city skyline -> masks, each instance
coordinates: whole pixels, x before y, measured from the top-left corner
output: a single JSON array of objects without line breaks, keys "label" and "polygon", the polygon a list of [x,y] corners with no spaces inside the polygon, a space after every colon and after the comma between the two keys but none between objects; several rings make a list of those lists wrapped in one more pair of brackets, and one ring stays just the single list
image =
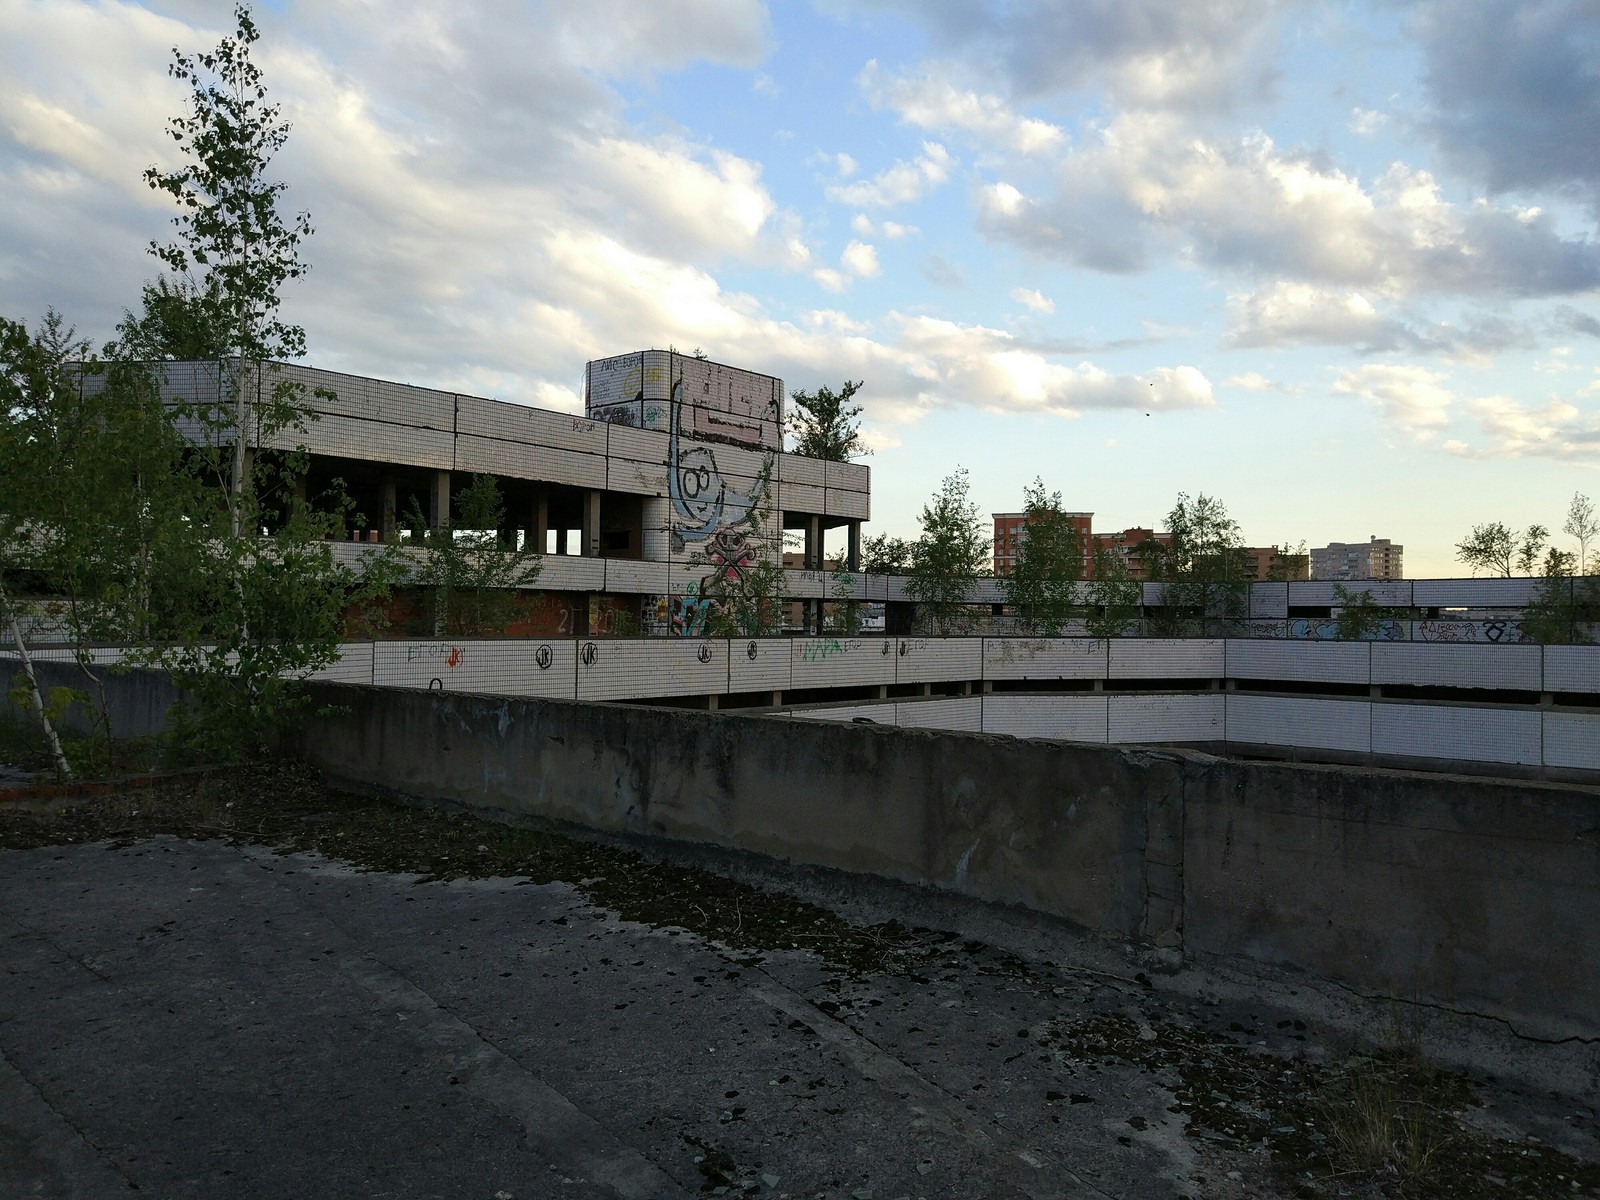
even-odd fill
[{"label": "city skyline", "polygon": [[[1407,576],[1467,575],[1452,547],[1480,522],[1560,527],[1572,492],[1600,493],[1600,241],[1600,11],[1575,1],[1166,5],[1144,0],[1049,4],[660,2],[581,5],[263,4],[256,57],[293,133],[272,169],[290,210],[311,212],[310,276],[285,288],[285,315],[307,327],[309,364],[581,413],[584,362],[648,346],[674,347],[810,388],[861,378],[876,531],[914,537],[917,511],[959,464],[982,512],[1016,511],[1033,476],[1108,528],[1160,527],[1179,491],[1222,498],[1250,545],[1390,538],[1405,545]],[[209,50],[232,26],[231,5],[197,0],[127,4],[0,0],[0,314],[34,323],[48,304],[99,342],[159,268],[145,246],[170,235],[170,208],[143,183],[145,167],[174,164],[166,123],[186,101],[167,71],[172,49]]]}]

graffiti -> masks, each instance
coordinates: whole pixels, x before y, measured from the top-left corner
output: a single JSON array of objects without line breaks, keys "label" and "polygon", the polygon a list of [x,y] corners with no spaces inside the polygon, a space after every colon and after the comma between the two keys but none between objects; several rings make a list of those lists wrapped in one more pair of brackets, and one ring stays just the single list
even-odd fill
[{"label": "graffiti", "polygon": [[804,642],[801,657],[803,662],[822,662],[835,655],[844,653],[846,649],[845,645],[834,639],[817,639]]},{"label": "graffiti", "polygon": [[751,661],[755,661],[758,655],[758,643],[755,641],[750,641],[747,648],[747,656]]},{"label": "graffiti", "polygon": [[1523,628],[1520,621],[1512,619],[1496,619],[1484,621],[1462,620],[1428,620],[1415,623],[1417,640],[1435,643],[1466,643],[1487,642],[1497,644],[1526,644],[1534,641]]},{"label": "graffiti", "polygon": [[702,643],[697,652],[698,661],[703,664],[707,664],[711,662],[713,655],[711,647],[709,643]]},{"label": "graffiti", "polygon": [[[681,550],[690,542],[702,542],[714,538],[717,532],[746,523],[752,507],[762,504],[764,487],[760,481],[747,494],[732,488],[719,470],[712,447],[701,445],[685,447],[682,443],[683,410],[682,381],[674,381],[670,406],[668,491],[671,504],[681,523],[675,521],[671,536],[674,548]],[[763,477],[773,461],[769,451],[764,458]]]},{"label": "graffiti", "polygon": [[406,662],[442,660],[449,669],[456,669],[465,660],[465,650],[458,646],[445,643],[434,643],[421,645],[406,645]]},{"label": "graffiti", "polygon": [[585,666],[590,666],[594,665],[598,657],[598,649],[594,642],[586,642],[581,649],[580,654],[580,659]]},{"label": "graffiti", "polygon": [[755,565],[756,555],[743,531],[733,528],[723,528],[710,540],[706,553],[714,572],[707,578],[709,587],[738,583],[744,579],[748,571]]},{"label": "graffiti", "polygon": [[535,660],[539,670],[547,670],[551,667],[553,660],[553,651],[549,645],[540,645],[536,651]]},{"label": "graffiti", "polygon": [[674,635],[688,637],[706,635],[709,631],[709,624],[717,609],[715,601],[708,597],[687,595],[673,598],[669,614],[670,629]]}]

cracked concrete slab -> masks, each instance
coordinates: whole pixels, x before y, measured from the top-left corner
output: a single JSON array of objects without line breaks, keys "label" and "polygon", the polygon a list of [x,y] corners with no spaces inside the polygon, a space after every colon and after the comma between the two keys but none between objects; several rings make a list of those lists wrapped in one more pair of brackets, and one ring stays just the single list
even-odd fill
[{"label": "cracked concrete slab", "polygon": [[[621,920],[565,884],[525,885],[514,879],[419,884],[409,876],[361,873],[318,857],[164,838],[128,847],[76,846],[0,854],[0,1196],[166,1196],[576,1197],[777,1196],[1158,1198],[1269,1195],[1261,1154],[1191,1138],[1173,1102],[1177,1076],[1106,1056],[1070,1058],[1062,1051],[1062,1029],[1085,1017],[1123,1020],[1138,1039],[1157,1024],[1217,1022],[1219,1002],[1151,987],[1149,978],[1033,957],[1022,970],[979,943],[954,941],[917,973],[847,974],[804,951],[732,952],[677,930]],[[1239,1040],[1305,1037],[1252,1017]]]}]

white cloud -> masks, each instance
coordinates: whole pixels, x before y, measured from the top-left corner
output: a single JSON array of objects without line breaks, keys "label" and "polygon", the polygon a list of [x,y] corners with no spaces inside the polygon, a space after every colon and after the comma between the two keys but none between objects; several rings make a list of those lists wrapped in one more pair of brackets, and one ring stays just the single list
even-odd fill
[{"label": "white cloud", "polygon": [[1084,409],[1177,410],[1215,405],[1211,385],[1202,372],[1191,366],[1161,367],[1136,375],[1114,375],[1093,363],[1061,364],[1040,353],[1017,346],[1011,334],[988,327],[959,324],[937,318],[896,314],[900,329],[899,347],[922,357],[921,373],[936,385],[932,393],[996,411],[1040,410],[1073,417]]},{"label": "white cloud", "polygon": [[1227,341],[1237,347],[1256,347],[1311,343],[1361,343],[1374,337],[1381,324],[1377,311],[1361,293],[1332,291],[1298,283],[1278,283],[1260,291],[1229,296],[1230,323]]},{"label": "white cloud", "polygon": [[1412,365],[1368,364],[1342,372],[1334,384],[1335,392],[1359,397],[1378,409],[1383,419],[1420,441],[1432,440],[1448,423],[1456,397],[1445,384],[1447,377],[1444,372]]},{"label": "white cloud", "polygon": [[900,161],[870,179],[851,184],[830,186],[824,192],[831,201],[860,208],[889,207],[916,201],[929,191],[947,181],[955,164],[954,159],[940,143],[924,141],[921,154],[912,162]]},{"label": "white cloud", "polygon": [[823,290],[836,294],[842,293],[848,289],[850,282],[846,275],[833,268],[818,268],[812,271],[812,277]]},{"label": "white cloud", "polygon": [[937,131],[960,131],[988,146],[999,146],[1024,155],[1046,153],[1061,147],[1066,135],[1060,128],[1041,119],[1017,114],[998,96],[960,89],[946,76],[957,67],[924,63],[917,74],[885,75],[875,60],[870,60],[858,77],[858,84],[874,106],[892,109],[906,123]]},{"label": "white cloud", "polygon": [[1591,465],[1600,454],[1600,407],[1591,403],[1586,409],[1568,400],[1555,398],[1540,406],[1524,405],[1503,395],[1469,401],[1466,406],[1479,425],[1483,440],[1476,446],[1462,443],[1456,451],[1470,457],[1535,457]]},{"label": "white cloud", "polygon": [[1357,107],[1351,110],[1348,127],[1355,134],[1365,137],[1372,137],[1382,128],[1389,123],[1388,115],[1373,110]]},{"label": "white cloud", "polygon": [[1581,292],[1600,286],[1600,242],[1562,237],[1550,215],[1482,202],[1463,208],[1446,201],[1431,175],[1396,162],[1372,185],[1313,156],[1282,151],[1263,134],[1228,143],[1202,139],[1177,117],[1133,113],[1112,121],[1097,142],[1065,156],[1055,189],[1032,196],[1002,180],[980,190],[976,203],[980,229],[1040,254],[1109,271],[1139,270],[1158,247],[1225,271],[1392,296],[1424,293],[1545,295]]},{"label": "white cloud", "polygon": [[849,274],[862,278],[871,278],[882,274],[875,247],[870,244],[852,240],[841,254],[841,265]]},{"label": "white cloud", "polygon": [[1035,289],[1013,288],[1009,295],[1015,301],[1034,311],[1046,314],[1052,314],[1055,310],[1054,302]]},{"label": "white cloud", "polygon": [[1224,386],[1233,387],[1256,392],[1278,390],[1280,386],[1258,372],[1253,371],[1230,377],[1224,381]]}]

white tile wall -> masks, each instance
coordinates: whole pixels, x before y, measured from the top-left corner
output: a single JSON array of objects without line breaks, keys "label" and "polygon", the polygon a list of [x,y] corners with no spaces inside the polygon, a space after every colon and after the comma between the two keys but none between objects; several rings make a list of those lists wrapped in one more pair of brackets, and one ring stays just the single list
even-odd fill
[{"label": "white tile wall", "polygon": [[1034,694],[993,694],[982,697],[983,732],[1006,734],[1019,737],[1056,739],[1101,743],[1107,740],[1108,697],[1104,694],[1069,696]]},{"label": "white tile wall", "polygon": [[1372,749],[1374,753],[1514,764],[1539,764],[1541,755],[1542,714],[1538,711],[1463,706],[1381,703],[1372,706]]},{"label": "white tile wall", "polygon": [[583,701],[722,693],[728,687],[729,643],[722,640],[690,639],[662,639],[621,643],[600,640],[578,642],[577,699]]},{"label": "white tile wall", "polygon": [[668,591],[669,568],[665,562],[621,559],[601,559],[604,566],[604,591],[631,594],[659,594]]},{"label": "white tile wall", "polygon": [[1280,641],[1231,639],[1225,643],[1225,675],[1237,679],[1330,682],[1367,685],[1370,674],[1370,644],[1363,642]]},{"label": "white tile wall", "polygon": [[1526,604],[1531,598],[1539,582],[1533,579],[1466,579],[1462,580],[1411,580],[1412,602],[1419,607],[1500,607]]},{"label": "white tile wall", "polygon": [[1600,770],[1600,713],[1588,712],[1567,713],[1546,711],[1543,715],[1543,761],[1546,766]]},{"label": "white tile wall", "polygon": [[1221,678],[1224,674],[1225,644],[1222,639],[1173,639],[1167,640],[1113,639],[1110,644],[1108,673],[1110,679],[1162,678]]},{"label": "white tile wall", "polygon": [[1129,743],[1220,741],[1226,738],[1224,695],[1220,692],[1207,694],[1108,695],[1108,741],[1114,744]]},{"label": "white tile wall", "polygon": [[732,693],[788,690],[790,686],[792,653],[790,639],[730,639],[728,646],[729,670],[729,689]]},{"label": "white tile wall", "polygon": [[1554,692],[1600,693],[1600,646],[1545,646],[1543,650],[1544,672],[1543,690]]},{"label": "white tile wall", "polygon": [[1275,696],[1227,694],[1225,698],[1227,739],[1236,744],[1307,747],[1365,754],[1371,747],[1371,705],[1368,701]]},{"label": "white tile wall", "polygon": [[981,697],[967,697],[933,699],[921,701],[900,701],[895,706],[898,724],[904,727],[940,729],[958,731],[981,732],[983,726]]},{"label": "white tile wall", "polygon": [[983,677],[990,680],[1068,680],[1104,678],[1107,672],[1107,641],[1087,638],[1046,639],[998,638],[983,640]]},{"label": "white tile wall", "polygon": [[892,644],[891,654],[896,664],[895,682],[901,683],[977,680],[981,678],[982,664],[982,640],[977,638],[933,639],[929,638],[882,639]]},{"label": "white tile wall", "polygon": [[1503,645],[1388,643],[1372,643],[1372,682],[1382,685],[1431,685],[1541,691],[1541,647],[1534,645]]},{"label": "white tile wall", "polygon": [[569,555],[546,554],[542,559],[542,567],[535,581],[536,588],[552,590],[603,591],[607,559]]},{"label": "white tile wall", "polygon": [[1251,584],[1249,592],[1248,612],[1250,616],[1256,618],[1283,618],[1287,616],[1288,598],[1288,583],[1279,583],[1266,582]]}]

